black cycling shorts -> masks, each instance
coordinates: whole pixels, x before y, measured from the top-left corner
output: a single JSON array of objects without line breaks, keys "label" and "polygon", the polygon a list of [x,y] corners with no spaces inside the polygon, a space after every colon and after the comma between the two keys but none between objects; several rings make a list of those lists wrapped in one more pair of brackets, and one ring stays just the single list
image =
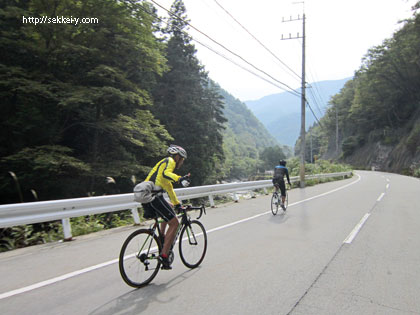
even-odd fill
[{"label": "black cycling shorts", "polygon": [[284,180],[272,178],[274,179],[272,181],[274,186],[278,186],[279,187],[281,192],[281,196],[286,196],[286,189]]},{"label": "black cycling shorts", "polygon": [[163,195],[161,195],[161,194],[156,196],[154,200],[150,203],[142,204],[144,210],[145,216],[145,218],[151,218],[155,216],[157,213],[157,216],[161,217],[164,221],[168,222],[177,216],[175,212],[169,203],[164,199]]}]

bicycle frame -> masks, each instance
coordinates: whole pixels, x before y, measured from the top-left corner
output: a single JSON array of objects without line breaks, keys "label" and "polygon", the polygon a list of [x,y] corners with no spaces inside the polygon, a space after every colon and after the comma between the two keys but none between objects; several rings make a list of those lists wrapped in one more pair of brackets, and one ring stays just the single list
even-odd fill
[{"label": "bicycle frame", "polygon": [[[130,234],[124,242],[120,252],[119,261],[119,267],[122,278],[130,286],[139,288],[150,283],[159,271],[161,264],[159,257],[162,249],[162,241],[163,231],[159,225],[165,221],[155,216],[154,221],[148,229],[139,229]],[[179,251],[180,257],[184,265],[189,268],[195,268],[199,266],[204,258],[207,247],[207,235],[204,227],[198,220],[192,219],[186,210],[200,210],[200,215],[196,218],[199,219],[205,210],[204,206],[200,207],[193,207],[189,206],[185,208],[181,208],[181,213],[176,216],[180,219],[180,223],[177,228],[174,239],[171,245],[168,255],[169,262],[172,263],[175,256],[173,252],[176,243],[179,242]],[[198,241],[198,236],[203,235],[203,242]],[[189,246],[197,245],[198,252]],[[191,259],[197,259],[192,261]]]},{"label": "bicycle frame", "polygon": [[[187,215],[186,210],[183,210],[183,212],[177,215],[177,218],[181,218],[181,222],[178,226],[175,236],[170,248],[172,250],[177,241],[179,237],[181,232],[185,225],[189,225],[190,219],[191,218]],[[156,217],[154,223],[151,228],[151,231],[158,236],[158,237],[160,241],[163,234],[160,227],[160,224],[166,222],[162,219]],[[188,229],[187,232],[190,244],[191,242],[190,235]],[[194,237],[195,245],[197,241],[195,239],[195,235]],[[156,228],[158,232],[158,234],[156,234],[156,233]]]}]

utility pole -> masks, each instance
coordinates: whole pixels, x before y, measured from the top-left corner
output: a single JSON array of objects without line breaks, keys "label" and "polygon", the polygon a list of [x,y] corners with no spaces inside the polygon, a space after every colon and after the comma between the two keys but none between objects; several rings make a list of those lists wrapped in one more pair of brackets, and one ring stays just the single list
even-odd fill
[{"label": "utility pole", "polygon": [[[283,17],[283,22],[289,22],[293,21],[302,20],[303,29],[302,36],[299,36],[299,32],[296,37],[292,37],[290,33],[288,38],[284,38],[282,34],[282,40],[302,38],[302,66],[301,89],[301,127],[300,136],[301,140],[300,161],[300,188],[305,188],[305,148],[306,144],[305,133],[306,135],[305,120],[306,98],[305,94],[306,94],[305,90],[306,86],[305,77],[305,42],[306,38],[305,33],[305,14],[303,9],[303,16],[301,19],[298,15],[298,19],[292,19],[290,16],[290,19],[285,21]],[[294,4],[300,3],[304,4],[304,2],[294,2]]]}]

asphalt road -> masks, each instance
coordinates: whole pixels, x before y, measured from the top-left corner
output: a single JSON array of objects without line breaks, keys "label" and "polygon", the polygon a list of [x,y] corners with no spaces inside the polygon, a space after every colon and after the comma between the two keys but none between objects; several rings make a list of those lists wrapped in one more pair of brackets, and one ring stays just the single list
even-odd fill
[{"label": "asphalt road", "polygon": [[94,315],[151,313],[156,314],[372,314],[420,314],[420,180],[394,174],[359,171],[353,178],[289,191],[289,207],[286,213],[273,216],[270,210],[270,195],[211,208],[202,220],[208,234],[208,250],[204,261],[198,269],[190,270],[181,263],[177,250],[173,270],[160,272],[149,286],[135,290],[123,283],[119,273],[117,259],[122,242],[136,227],[125,227],[77,238],[71,242],[41,245],[0,254],[0,314],[90,314]]}]

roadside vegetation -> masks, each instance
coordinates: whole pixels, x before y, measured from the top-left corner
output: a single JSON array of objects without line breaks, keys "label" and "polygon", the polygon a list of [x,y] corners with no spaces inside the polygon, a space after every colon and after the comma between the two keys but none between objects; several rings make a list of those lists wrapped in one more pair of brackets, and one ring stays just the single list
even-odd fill
[{"label": "roadside vegetation", "polygon": [[[311,137],[312,142],[306,141],[305,153],[308,157],[310,152],[324,159],[332,159],[353,165],[358,168],[374,169],[418,177],[420,173],[420,58],[419,50],[420,44],[420,1],[413,6],[413,13],[412,17],[401,22],[401,28],[393,34],[392,38],[385,39],[382,44],[370,49],[364,57],[360,68],[356,71],[353,79],[348,81],[339,93],[333,96],[329,101],[329,105],[325,115],[308,131],[307,138]],[[295,147],[295,155],[299,154],[301,148],[299,139]]]},{"label": "roadside vegetation", "polygon": [[[10,228],[0,229],[0,252],[45,243],[59,241],[63,239],[63,233],[61,221],[50,222],[26,225],[12,227]],[[73,237],[79,236],[100,231],[134,224],[130,209],[123,211],[72,218],[70,219]],[[335,164],[322,160],[312,164],[306,164],[305,170],[307,175],[315,174],[351,171],[351,167],[347,165]],[[293,158],[288,160],[288,166],[291,174],[290,176],[299,176],[299,164],[300,162],[298,158]],[[214,197],[215,203],[218,205],[233,201],[232,195],[228,194]],[[306,182],[307,187],[315,184],[338,179],[323,179],[321,180],[310,180]],[[208,208],[210,206],[207,198],[200,198],[200,200],[191,200],[191,202],[198,203],[205,203]],[[139,208],[139,214],[142,221],[143,215],[142,208]],[[258,179],[271,179],[271,175],[264,175],[264,178]],[[293,184],[296,188],[299,184]]]}]

